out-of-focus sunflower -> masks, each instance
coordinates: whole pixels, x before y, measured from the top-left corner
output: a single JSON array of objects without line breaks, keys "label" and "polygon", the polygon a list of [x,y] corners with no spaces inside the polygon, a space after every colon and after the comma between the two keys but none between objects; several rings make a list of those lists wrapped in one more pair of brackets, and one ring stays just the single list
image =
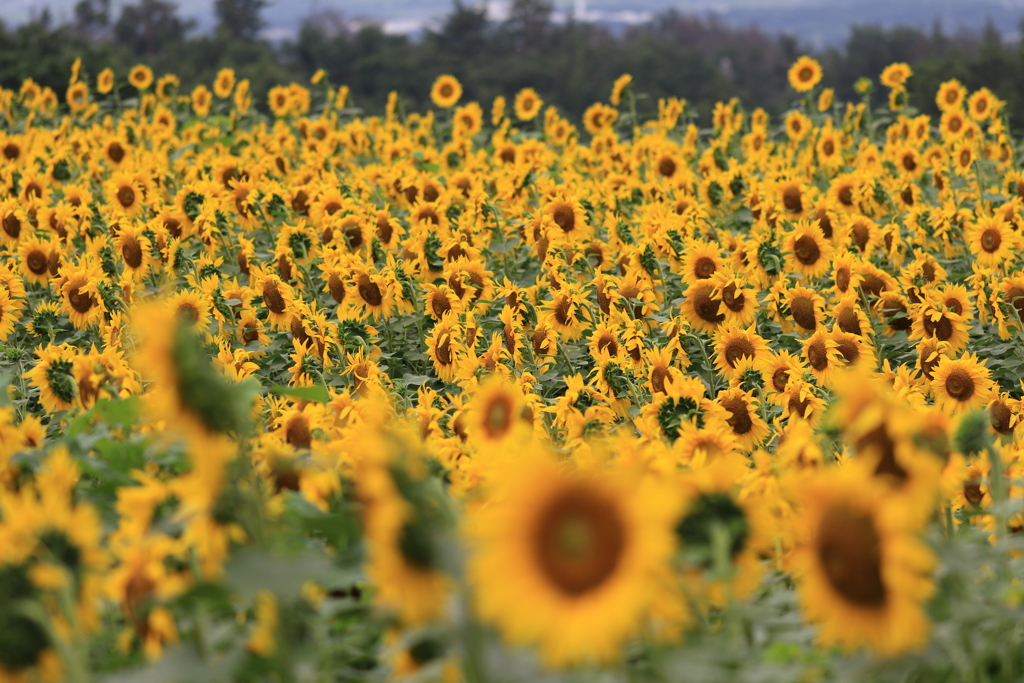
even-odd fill
[{"label": "out-of-focus sunflower", "polygon": [[432,86],[430,95],[432,100],[435,105],[441,108],[447,109],[452,107],[458,102],[462,95],[462,85],[454,76],[448,75],[442,75],[437,78]]},{"label": "out-of-focus sunflower", "polygon": [[514,102],[514,110],[518,119],[522,121],[528,121],[536,118],[543,106],[543,101],[533,88],[524,88],[517,93]]},{"label": "out-of-focus sunflower", "polygon": [[824,644],[838,644],[851,649],[866,644],[882,654],[891,655],[921,648],[927,641],[930,628],[923,606],[934,590],[930,575],[936,559],[916,535],[915,520],[890,512],[885,488],[857,474],[855,470],[831,469],[802,483],[796,495],[799,501],[800,540],[793,558],[804,614],[819,625],[818,637]]},{"label": "out-of-focus sunflower", "polygon": [[806,55],[799,58],[790,68],[788,72],[788,79],[791,86],[795,90],[802,93],[812,90],[822,78],[822,70],[820,64],[814,59]]},{"label": "out-of-focus sunflower", "polygon": [[[650,581],[665,563],[672,547],[670,509],[664,495],[656,491],[638,494],[633,478],[558,467],[553,461],[532,456],[509,468],[498,483],[501,490],[493,504],[472,516],[467,524],[474,553],[469,562],[469,576],[475,588],[477,608],[484,619],[494,622],[509,641],[519,644],[536,644],[548,665],[561,666],[618,659],[621,645],[639,626],[651,594]],[[526,594],[533,596],[528,606],[519,596]]]},{"label": "out-of-focus sunflower", "polygon": [[140,91],[148,89],[153,81],[153,74],[151,69],[147,66],[139,64],[132,68],[129,73],[128,80],[130,84]]}]

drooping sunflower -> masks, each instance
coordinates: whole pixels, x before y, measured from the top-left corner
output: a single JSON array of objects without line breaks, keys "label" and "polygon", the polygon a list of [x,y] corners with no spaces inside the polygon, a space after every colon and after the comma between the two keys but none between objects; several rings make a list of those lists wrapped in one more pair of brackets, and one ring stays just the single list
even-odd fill
[{"label": "drooping sunflower", "polygon": [[[660,490],[639,494],[633,477],[558,467],[551,459],[525,458],[502,475],[492,504],[475,513],[466,522],[472,551],[468,571],[481,617],[496,624],[507,640],[518,645],[536,644],[545,662],[554,667],[618,659],[622,643],[638,629],[651,596],[650,582],[661,569],[672,548],[670,508]],[[521,595],[531,595],[529,603],[522,601]]]},{"label": "drooping sunflower", "polygon": [[803,612],[819,626],[818,638],[824,644],[836,644],[849,648],[867,645],[882,654],[892,655],[916,649],[928,642],[929,626],[923,607],[933,590],[930,573],[936,563],[933,555],[916,535],[916,519],[889,512],[892,506],[885,487],[856,471],[833,468],[803,482],[797,495],[801,503],[797,520],[800,524],[799,544],[793,558]]},{"label": "drooping sunflower", "polygon": [[990,377],[991,372],[985,365],[985,361],[979,361],[976,354],[966,353],[957,358],[945,357],[940,358],[934,370],[931,385],[936,402],[951,412],[962,412],[981,408],[987,405],[993,396],[994,384]]}]

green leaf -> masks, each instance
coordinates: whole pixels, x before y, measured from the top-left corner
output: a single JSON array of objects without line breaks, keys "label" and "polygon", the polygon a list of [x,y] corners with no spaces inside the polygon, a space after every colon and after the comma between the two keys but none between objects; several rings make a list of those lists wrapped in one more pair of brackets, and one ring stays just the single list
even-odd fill
[{"label": "green leaf", "polygon": [[330,401],[330,395],[326,386],[322,384],[318,384],[310,387],[290,387],[283,385],[275,385],[270,387],[270,391],[276,394],[318,403],[325,403]]}]

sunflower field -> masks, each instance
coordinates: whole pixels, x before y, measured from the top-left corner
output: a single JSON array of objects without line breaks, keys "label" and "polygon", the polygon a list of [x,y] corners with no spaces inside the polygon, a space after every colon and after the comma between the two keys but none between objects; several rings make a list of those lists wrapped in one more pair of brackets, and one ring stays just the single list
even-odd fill
[{"label": "sunflower field", "polygon": [[529,88],[488,105],[465,101],[456,77],[437,78],[428,112],[409,112],[394,92],[383,116],[370,116],[324,76],[271,90],[263,114],[231,70],[185,94],[174,75],[86,73],[76,61],[65,94],[31,82],[0,99],[0,682],[431,681],[486,683],[522,681],[1018,681],[1024,678],[1024,381],[1024,171],[999,98],[950,80],[936,93],[939,121],[907,107],[908,65],[894,63],[879,76],[889,107],[871,110],[872,79],[858,81],[861,103],[835,102],[816,61],[804,56],[789,69],[793,108],[778,119],[725,102],[703,126],[682,99],[647,100],[628,74],[576,126]]}]

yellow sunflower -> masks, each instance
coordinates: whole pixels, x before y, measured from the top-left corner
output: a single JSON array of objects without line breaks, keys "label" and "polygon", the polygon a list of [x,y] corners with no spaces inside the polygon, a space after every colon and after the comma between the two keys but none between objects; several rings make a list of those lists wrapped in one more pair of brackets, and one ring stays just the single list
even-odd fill
[{"label": "yellow sunflower", "polygon": [[491,504],[470,516],[466,523],[472,554],[467,571],[475,592],[477,609],[481,617],[495,624],[509,642],[522,645],[536,644],[546,664],[556,667],[618,659],[622,644],[638,630],[651,596],[650,580],[661,570],[672,549],[671,508],[662,492],[649,491],[624,473],[602,473],[559,467],[552,460],[535,456],[522,459],[501,476]]},{"label": "yellow sunflower", "polygon": [[534,119],[539,113],[543,105],[543,101],[533,88],[525,88],[517,93],[514,102],[514,110],[518,119],[522,121],[528,121]]},{"label": "yellow sunflower", "polygon": [[961,412],[978,409],[986,406],[993,396],[994,384],[990,377],[990,370],[984,365],[985,361],[979,361],[976,354],[966,353],[957,359],[946,357],[940,358],[933,372],[933,378],[931,382],[932,391],[937,403],[945,407],[949,412]]},{"label": "yellow sunflower", "polygon": [[140,91],[148,89],[153,81],[153,75],[152,71],[149,67],[140,64],[132,68],[129,73],[128,80],[130,84]]},{"label": "yellow sunflower", "polygon": [[447,109],[452,107],[458,102],[462,95],[462,87],[460,83],[454,76],[448,75],[442,75],[437,78],[432,86],[430,95],[431,99],[435,105],[441,108]]},{"label": "yellow sunflower", "polygon": [[799,58],[790,68],[788,72],[788,79],[791,87],[798,92],[807,92],[813,89],[820,81],[822,77],[822,70],[820,64],[814,59],[806,55]]},{"label": "yellow sunflower", "polygon": [[795,496],[799,503],[799,542],[792,560],[798,583],[801,605],[808,618],[819,625],[818,639],[825,645],[835,644],[850,649],[866,645],[883,655],[893,655],[918,649],[927,643],[930,627],[923,606],[934,590],[930,575],[936,560],[916,534],[915,522],[910,518],[893,512],[885,487],[851,469],[832,468],[801,483]]}]

